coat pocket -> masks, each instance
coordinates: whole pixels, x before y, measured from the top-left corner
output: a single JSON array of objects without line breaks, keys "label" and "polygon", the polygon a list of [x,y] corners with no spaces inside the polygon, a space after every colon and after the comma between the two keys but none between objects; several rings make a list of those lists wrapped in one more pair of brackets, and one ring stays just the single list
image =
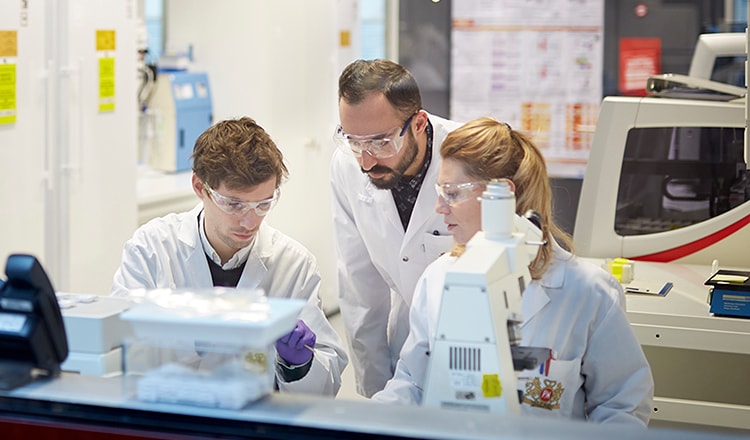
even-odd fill
[{"label": "coat pocket", "polygon": [[[428,264],[435,260],[443,254],[450,251],[454,243],[452,235],[445,233],[448,235],[437,235],[432,232],[425,232],[424,247],[425,245],[425,259],[427,264]],[[441,231],[440,234],[444,234]]]},{"label": "coat pocket", "polygon": [[522,392],[522,412],[526,413],[557,416],[562,417],[571,417],[576,394],[582,384],[582,379],[580,374],[581,358],[568,361],[551,360],[548,374],[544,375],[538,371],[526,370],[519,375],[518,389]]}]

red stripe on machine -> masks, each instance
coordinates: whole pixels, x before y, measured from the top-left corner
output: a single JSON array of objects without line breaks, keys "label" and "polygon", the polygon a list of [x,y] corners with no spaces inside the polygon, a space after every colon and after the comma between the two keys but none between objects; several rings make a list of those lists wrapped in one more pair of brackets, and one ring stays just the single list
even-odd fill
[{"label": "red stripe on machine", "polygon": [[670,262],[687,256],[717,243],[725,238],[741,229],[750,223],[750,214],[740,220],[714,233],[695,241],[667,250],[645,255],[630,258],[636,260],[660,262]]}]

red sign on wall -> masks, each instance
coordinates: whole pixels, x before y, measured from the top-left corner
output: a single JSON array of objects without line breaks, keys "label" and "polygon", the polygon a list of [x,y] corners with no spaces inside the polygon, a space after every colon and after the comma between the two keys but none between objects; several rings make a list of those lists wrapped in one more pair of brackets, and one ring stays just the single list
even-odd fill
[{"label": "red sign on wall", "polygon": [[621,38],[619,46],[619,92],[623,95],[645,96],[647,79],[651,76],[661,73],[661,40],[658,38]]}]

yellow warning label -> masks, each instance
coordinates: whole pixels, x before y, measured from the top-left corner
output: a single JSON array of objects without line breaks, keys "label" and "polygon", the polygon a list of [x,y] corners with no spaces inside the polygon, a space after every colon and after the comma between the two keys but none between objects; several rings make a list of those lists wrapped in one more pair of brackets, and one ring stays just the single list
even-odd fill
[{"label": "yellow warning label", "polygon": [[0,57],[17,57],[18,46],[17,41],[17,31],[0,31]]},{"label": "yellow warning label", "polygon": [[115,30],[96,30],[96,51],[113,51],[116,49],[116,45]]},{"label": "yellow warning label", "polygon": [[114,111],[115,107],[115,59],[111,57],[103,57],[99,59],[99,112],[109,112]]},{"label": "yellow warning label", "polygon": [[16,74],[16,64],[0,64],[0,125],[14,124],[16,121],[16,111],[17,107],[16,98],[17,91]]},{"label": "yellow warning label", "polygon": [[351,44],[351,32],[347,30],[341,30],[339,34],[339,41],[340,47],[349,47]]},{"label": "yellow warning label", "polygon": [[482,380],[482,390],[484,398],[494,398],[501,397],[502,393],[502,387],[501,382],[497,374],[484,374]]}]

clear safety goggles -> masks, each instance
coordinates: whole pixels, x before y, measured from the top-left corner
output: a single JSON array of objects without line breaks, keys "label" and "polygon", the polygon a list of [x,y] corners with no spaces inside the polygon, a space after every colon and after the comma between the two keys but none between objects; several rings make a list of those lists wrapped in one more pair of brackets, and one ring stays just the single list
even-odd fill
[{"label": "clear safety goggles", "polygon": [[362,156],[363,152],[367,152],[372,157],[378,159],[384,159],[392,157],[398,154],[404,143],[404,137],[411,122],[414,116],[413,114],[406,121],[402,127],[395,127],[385,132],[371,135],[352,135],[344,132],[342,126],[338,125],[333,136],[334,141],[339,149],[358,158]]},{"label": "clear safety goggles", "polygon": [[442,198],[448,205],[453,206],[470,198],[478,188],[482,188],[486,187],[486,182],[466,182],[468,183],[452,184],[435,184],[435,188],[438,196]]},{"label": "clear safety goggles", "polygon": [[275,205],[280,195],[280,189],[276,189],[273,197],[256,202],[250,202],[224,196],[212,189],[209,185],[204,182],[204,186],[207,190],[214,203],[219,209],[228,214],[240,216],[246,214],[249,210],[254,209],[255,214],[262,217],[268,214]]}]

